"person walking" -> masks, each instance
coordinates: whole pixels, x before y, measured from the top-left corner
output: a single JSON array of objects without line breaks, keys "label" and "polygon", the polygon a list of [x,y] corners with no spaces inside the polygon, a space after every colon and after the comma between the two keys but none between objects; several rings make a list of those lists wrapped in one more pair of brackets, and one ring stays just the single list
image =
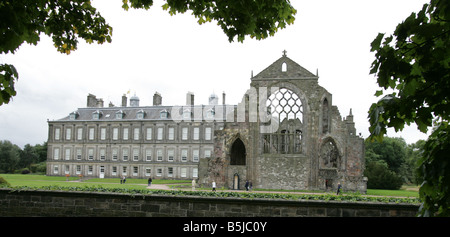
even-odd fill
[{"label": "person walking", "polygon": [[212,191],[216,191],[216,184],[214,180],[212,183]]},{"label": "person walking", "polygon": [[247,180],[245,184],[246,191],[249,191],[249,181]]},{"label": "person walking", "polygon": [[152,178],[150,177],[149,176],[148,183],[149,188],[150,187],[152,182]]},{"label": "person walking", "polygon": [[340,190],[342,187],[340,183],[338,183],[337,194],[338,196],[340,192]]}]

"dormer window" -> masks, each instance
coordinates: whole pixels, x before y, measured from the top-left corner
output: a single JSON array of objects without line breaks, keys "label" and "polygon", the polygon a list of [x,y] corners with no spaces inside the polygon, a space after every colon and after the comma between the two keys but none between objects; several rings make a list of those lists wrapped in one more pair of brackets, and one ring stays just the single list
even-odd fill
[{"label": "dormer window", "polygon": [[143,119],[145,115],[145,113],[142,109],[140,110],[136,113],[136,118],[139,119]]},{"label": "dormer window", "polygon": [[78,118],[79,114],[77,111],[75,111],[69,114],[69,118],[70,120],[74,120]]},{"label": "dormer window", "polygon": [[191,111],[189,109],[185,109],[183,112],[183,119],[191,119]]},{"label": "dormer window", "polygon": [[160,118],[163,119],[167,119],[168,117],[168,111],[164,109],[164,111],[163,109],[160,113]]},{"label": "dormer window", "polygon": [[215,115],[215,111],[212,107],[211,109],[207,110],[206,115],[207,118],[209,119],[213,119]]},{"label": "dormer window", "polygon": [[123,119],[125,114],[122,110],[120,110],[116,112],[116,119]]},{"label": "dormer window", "polygon": [[102,114],[102,112],[98,110],[97,110],[93,112],[93,117],[91,117],[95,120],[97,120],[101,118]]}]

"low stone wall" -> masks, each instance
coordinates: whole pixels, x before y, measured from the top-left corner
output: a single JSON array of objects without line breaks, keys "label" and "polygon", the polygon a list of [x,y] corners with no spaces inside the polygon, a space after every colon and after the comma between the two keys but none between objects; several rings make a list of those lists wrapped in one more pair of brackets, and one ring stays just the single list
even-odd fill
[{"label": "low stone wall", "polygon": [[5,217],[415,217],[419,206],[410,204],[374,203],[295,200],[225,198],[199,197],[152,195],[139,195],[108,193],[100,193],[57,191],[12,191],[8,189],[0,189],[0,216]]}]

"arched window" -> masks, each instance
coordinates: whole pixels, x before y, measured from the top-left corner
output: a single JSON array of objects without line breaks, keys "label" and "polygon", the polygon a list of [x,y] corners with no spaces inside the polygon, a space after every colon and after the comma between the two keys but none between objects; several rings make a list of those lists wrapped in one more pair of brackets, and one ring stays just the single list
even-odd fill
[{"label": "arched window", "polygon": [[239,138],[237,138],[234,142],[231,147],[230,165],[245,165],[246,163],[246,151],[245,146],[241,139]]},{"label": "arched window", "polygon": [[284,72],[288,71],[287,70],[287,66],[286,62],[283,62],[282,65],[281,71]]},{"label": "arched window", "polygon": [[322,145],[320,151],[320,155],[321,159],[320,160],[320,164],[321,168],[337,168],[339,167],[340,159],[339,151],[333,139],[329,139],[324,143]]},{"label": "arched window", "polygon": [[323,112],[322,117],[322,133],[325,134],[329,132],[329,109],[328,100],[325,98],[323,102],[322,108]]},{"label": "arched window", "polygon": [[285,119],[299,119],[302,123],[303,108],[302,103],[300,99],[297,94],[290,90],[283,88],[273,93],[268,99],[266,103],[268,110],[273,116],[278,118],[279,122],[281,122]]},{"label": "arched window", "polygon": [[277,132],[263,134],[262,138],[263,152],[266,153],[279,153],[283,154],[302,153],[303,119],[303,108],[302,103],[298,95],[289,89],[282,88],[270,95],[266,103],[268,112],[272,118],[278,120],[279,127]]}]

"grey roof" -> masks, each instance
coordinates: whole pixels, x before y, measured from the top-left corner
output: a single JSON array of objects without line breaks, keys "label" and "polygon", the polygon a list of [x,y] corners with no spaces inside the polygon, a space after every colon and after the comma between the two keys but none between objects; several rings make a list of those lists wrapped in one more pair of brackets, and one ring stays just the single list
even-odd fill
[{"label": "grey roof", "polygon": [[[183,111],[190,110],[192,120],[205,120],[207,111],[213,109],[215,111],[215,120],[224,119],[226,118],[225,112],[221,113],[218,110],[226,111],[226,106],[228,107],[228,111],[235,108],[235,105],[193,105],[195,106],[151,106],[129,107],[93,107],[81,108],[68,114],[68,116],[55,121],[113,121],[134,120],[138,121],[153,120],[174,120],[176,115],[172,115],[172,112],[179,111],[178,117],[182,119]],[[136,114],[144,112],[144,119],[139,119]],[[168,116],[165,118],[161,116],[161,112],[168,112]],[[123,118],[116,118],[116,113],[123,113]],[[93,114],[100,114],[99,119],[94,119]],[[70,114],[76,114],[75,119],[71,119]]]}]

